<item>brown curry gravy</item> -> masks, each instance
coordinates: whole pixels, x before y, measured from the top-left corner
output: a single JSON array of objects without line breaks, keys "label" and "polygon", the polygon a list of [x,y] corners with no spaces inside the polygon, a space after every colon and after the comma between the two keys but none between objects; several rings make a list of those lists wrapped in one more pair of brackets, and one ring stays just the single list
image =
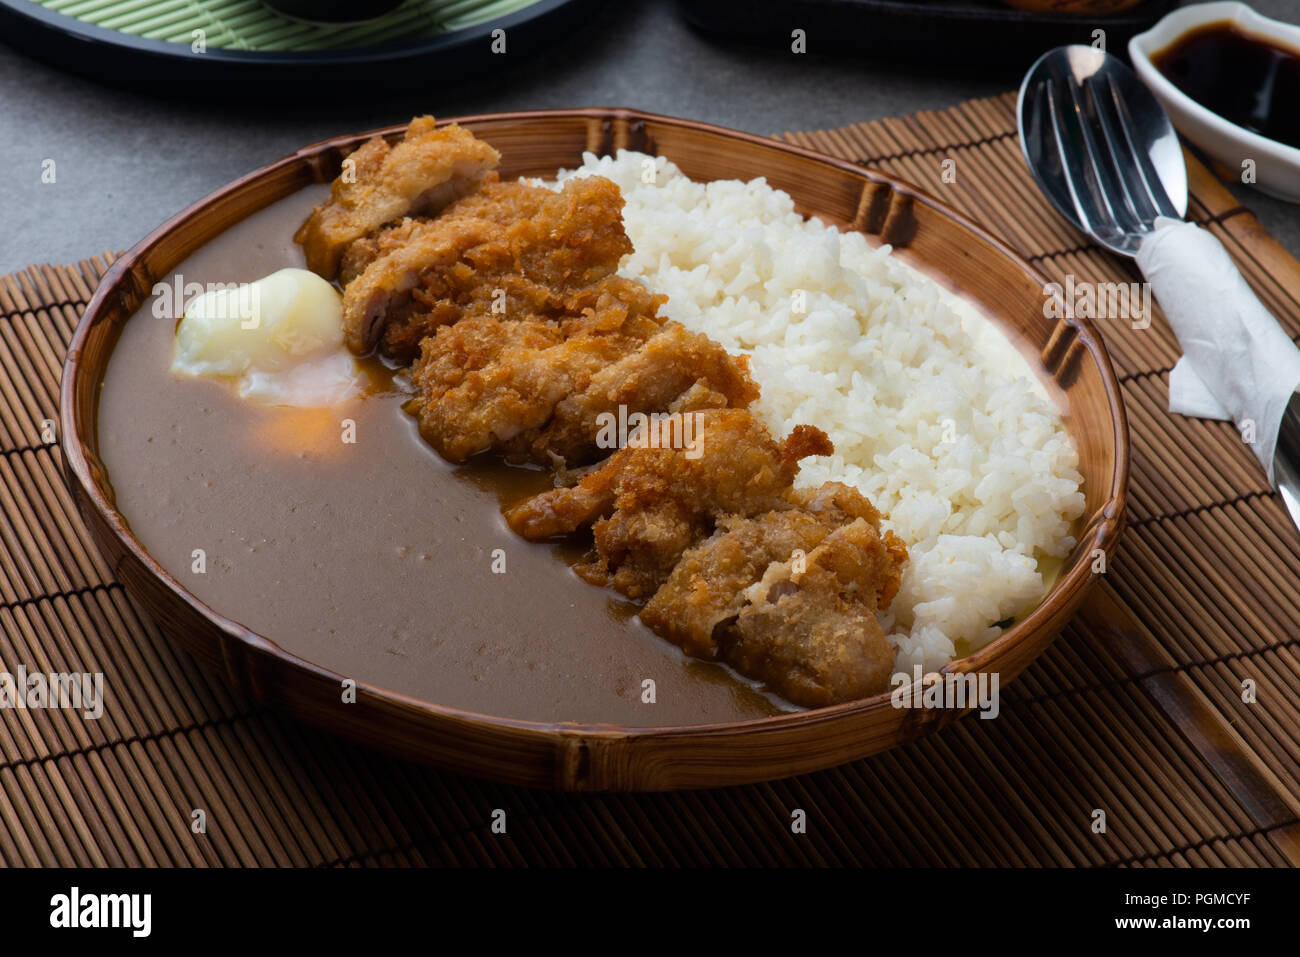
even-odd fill
[{"label": "brown curry gravy", "polygon": [[[631,605],[615,594],[583,583],[569,567],[579,550],[529,544],[511,533],[500,514],[501,505],[549,485],[548,474],[495,466],[452,467],[423,443],[396,387],[325,411],[248,404],[219,382],[174,377],[169,371],[174,320],[155,318],[150,299],[124,326],[107,368],[98,411],[99,445],[119,509],[149,553],[181,583],[212,608],[295,654],[346,676],[449,707],[515,719],[649,726],[710,723],[769,715],[789,707],[717,664],[693,660],[640,624]],[[237,223],[176,268],[185,283],[248,282],[305,260],[290,236],[326,191],[312,186]],[[355,421],[356,444],[342,442],[343,419]],[[205,550],[206,573],[191,571],[194,549]],[[492,572],[495,549],[505,551],[506,574]],[[655,681],[655,703],[643,703],[643,681]]]}]

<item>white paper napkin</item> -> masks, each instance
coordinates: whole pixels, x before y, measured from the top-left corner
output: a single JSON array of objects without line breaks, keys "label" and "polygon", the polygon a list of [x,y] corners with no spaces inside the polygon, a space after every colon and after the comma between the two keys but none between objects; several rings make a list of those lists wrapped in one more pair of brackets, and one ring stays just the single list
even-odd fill
[{"label": "white paper napkin", "polygon": [[1283,412],[1300,383],[1300,351],[1256,297],[1219,241],[1210,233],[1189,222],[1161,217],[1135,257],[1166,315],[1184,353],[1170,375],[1170,411],[1182,415],[1233,420],[1244,435],[1273,483],[1273,456]]}]

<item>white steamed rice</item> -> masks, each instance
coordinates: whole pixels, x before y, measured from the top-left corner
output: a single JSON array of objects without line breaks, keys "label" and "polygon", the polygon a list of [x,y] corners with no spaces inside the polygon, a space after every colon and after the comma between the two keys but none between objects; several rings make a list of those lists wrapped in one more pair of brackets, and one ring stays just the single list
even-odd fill
[{"label": "white steamed rice", "polygon": [[886,524],[908,544],[910,556],[899,594],[883,621],[897,651],[896,670],[935,669],[1000,635],[997,623],[1023,615],[1042,599],[1047,587],[1041,570],[1074,547],[1071,528],[1084,506],[1076,452],[1056,408],[1023,359],[988,324],[929,279],[856,234],[799,216],[789,195],[759,180],[694,183],[667,160],[621,150],[616,158],[585,155],[583,168],[559,177],[597,173],[618,183],[626,200],[625,223],[636,250],[620,271],[669,296],[665,313],[738,353],[747,353],[762,394],[755,411],[778,436],[803,422],[818,425],[834,440],[834,456],[804,460],[798,485],[817,485],[832,479],[856,486],[889,517]]}]

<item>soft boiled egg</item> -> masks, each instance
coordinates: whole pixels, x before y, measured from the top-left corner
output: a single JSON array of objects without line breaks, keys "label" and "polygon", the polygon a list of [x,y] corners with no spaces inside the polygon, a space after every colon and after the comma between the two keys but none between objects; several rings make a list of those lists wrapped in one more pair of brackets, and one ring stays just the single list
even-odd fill
[{"label": "soft boiled egg", "polygon": [[353,356],[346,350],[343,337],[341,296],[333,286],[312,271],[287,267],[255,282],[211,289],[189,302],[175,336],[172,370],[177,375],[218,378],[234,384],[240,397],[269,405],[318,407],[334,405],[362,392],[365,380]]}]

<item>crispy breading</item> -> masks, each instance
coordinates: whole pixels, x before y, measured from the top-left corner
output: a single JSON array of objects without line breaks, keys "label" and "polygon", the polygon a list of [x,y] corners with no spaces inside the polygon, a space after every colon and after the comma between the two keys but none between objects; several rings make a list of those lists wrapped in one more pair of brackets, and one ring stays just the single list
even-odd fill
[{"label": "crispy breading", "polygon": [[561,320],[538,316],[504,319],[485,300],[468,304],[459,322],[439,327],[422,341],[420,355],[413,367],[412,382],[417,392],[406,408],[418,418],[422,435],[447,459],[458,462],[492,448],[514,458],[550,463],[554,454],[577,461],[576,449],[554,450],[536,443],[562,400],[587,387],[596,373],[633,351],[662,328],[656,312],[664,297],[651,295],[642,284],[616,277],[607,277],[566,301],[567,316]]},{"label": "crispy breading", "polygon": [[485,219],[441,219],[414,222],[406,239],[380,255],[344,288],[344,342],[357,355],[369,353],[380,337],[384,337],[383,352],[409,361],[418,350],[420,340],[435,331],[438,326],[456,322],[472,299],[490,304],[491,290],[473,286],[467,279],[463,300],[454,310],[422,317],[417,328],[410,328],[409,319],[421,306],[412,298],[425,270],[441,269],[460,270],[472,276],[473,270],[462,262],[467,250],[490,240],[501,228]]},{"label": "crispy breading", "polygon": [[728,514],[751,516],[781,507],[787,500],[801,457],[834,451],[826,434],[810,426],[800,426],[780,445],[749,411],[741,409],[709,409],[666,420],[656,439],[650,429],[639,431],[601,466],[586,474],[576,486],[552,490],[524,501],[506,513],[511,527],[526,539],[539,540],[571,533],[590,525],[595,540],[596,558],[576,570],[588,581],[611,586],[632,598],[648,597],[665,582],[685,550],[712,532],[716,520]]},{"label": "crispy breading", "polygon": [[555,195],[555,191],[546,187],[517,180],[502,182],[487,183],[476,191],[459,199],[446,208],[443,215],[485,219],[502,224],[506,224],[535,216],[544,202]]},{"label": "crispy breading", "polygon": [[592,283],[566,291],[562,299],[560,313],[565,317],[569,334],[616,329],[630,329],[634,326],[642,340],[657,331],[662,324],[657,312],[668,301],[666,296],[652,292],[646,285],[637,280],[611,274]]},{"label": "crispy breading", "polygon": [[491,217],[502,210],[471,200],[460,214],[451,213],[413,226],[400,246],[377,256],[344,290],[344,334],[350,350],[363,355],[378,345],[383,354],[408,362],[417,354],[420,341],[439,326],[456,322],[468,310],[489,302],[504,317],[553,316],[563,314],[567,296],[615,272],[622,257],[633,250],[622,223],[623,198],[616,185],[600,176],[570,179],[559,192],[548,191],[532,215],[500,221]]},{"label": "crispy breading", "polygon": [[[581,464],[600,454],[601,420],[609,421],[623,411],[626,415],[691,412],[707,408],[744,408],[758,397],[758,390],[749,375],[746,358],[732,356],[718,344],[702,334],[689,331],[679,323],[669,321],[660,332],[594,374],[583,388],[575,389],[557,405],[553,419],[534,442],[528,457],[540,462],[548,450],[573,463]],[[616,442],[606,440],[602,445],[606,451],[616,447]]]},{"label": "crispy breading", "polygon": [[730,514],[719,519],[713,534],[686,552],[675,566],[667,581],[658,589],[640,612],[641,620],[656,633],[676,643],[689,655],[711,659],[719,657],[714,629],[734,618],[746,604],[745,589],[756,583],[770,564],[785,560],[797,550],[809,551],[836,526],[825,517],[804,510],[783,508],[750,518]]},{"label": "crispy breading", "polygon": [[552,418],[557,404],[574,390],[579,389],[603,366],[617,359],[622,347],[618,336],[592,335],[566,339],[559,322],[544,319],[505,321],[491,315],[473,315],[437,330],[436,334],[425,338],[411,378],[418,391],[407,407],[417,417],[422,436],[443,456],[454,463],[491,449],[507,452],[519,445],[527,446]]},{"label": "crispy breading", "polygon": [[744,591],[759,581],[770,564],[788,560],[796,551],[809,552],[832,531],[860,518],[877,525],[880,515],[860,491],[833,481],[815,490],[794,490],[778,509],[750,518],[732,514],[719,519],[715,532],[684,555],[665,584],[655,594],[641,612],[641,619],[656,632],[681,646],[690,655],[708,658],[718,657],[714,628],[737,615],[747,601]]},{"label": "crispy breading", "polygon": [[901,543],[862,518],[830,533],[805,557],[771,564],[747,595],[749,599],[731,624],[717,630],[721,657],[743,674],[761,681],[791,702],[806,707],[818,707],[860,699],[887,689],[896,654],[876,616],[878,593],[896,587],[901,573],[899,552],[906,556]]},{"label": "crispy breading", "polygon": [[662,297],[651,294],[642,284],[614,276],[585,288],[566,300],[567,317],[555,321],[541,317],[511,320],[475,312],[425,338],[411,378],[417,392],[407,409],[419,419],[422,435],[452,462],[492,449],[517,462],[584,464],[617,447],[617,434],[606,436],[604,413],[610,417],[688,411],[706,407],[745,406],[758,395],[743,360],[731,356],[708,338],[656,317]]},{"label": "crispy breading", "polygon": [[[516,219],[535,215],[542,202],[554,192],[546,188],[517,181],[486,181],[480,188],[448,205],[440,215],[444,217],[460,217],[470,219],[484,219],[504,225]],[[351,243],[343,254],[339,275],[340,282],[345,286],[358,276],[376,259],[406,244],[424,220],[406,217],[399,224],[381,229]]]},{"label": "crispy breading", "polygon": [[715,533],[686,552],[640,614],[644,623],[695,657],[728,661],[744,675],[760,680],[795,704],[818,706],[870,695],[885,688],[894,656],[874,613],[888,608],[899,586],[907,549],[892,532],[880,532],[878,511],[854,488],[830,482],[817,489],[792,492],[787,506],[755,517],[728,516],[719,520]]},{"label": "crispy breading", "polygon": [[309,268],[330,280],[337,275],[341,258],[348,245],[387,224],[412,215],[437,211],[452,201],[478,188],[492,173],[500,159],[498,151],[455,124],[438,128],[430,115],[413,119],[403,139],[392,147],[380,136],[373,137],[350,155],[350,166],[332,183],[330,199],[316,208],[293,237],[303,247]]},{"label": "crispy breading", "polygon": [[425,220],[405,217],[398,224],[380,229],[354,241],[347,246],[341,257],[337,279],[345,287],[361,274],[375,260],[404,246]]}]

